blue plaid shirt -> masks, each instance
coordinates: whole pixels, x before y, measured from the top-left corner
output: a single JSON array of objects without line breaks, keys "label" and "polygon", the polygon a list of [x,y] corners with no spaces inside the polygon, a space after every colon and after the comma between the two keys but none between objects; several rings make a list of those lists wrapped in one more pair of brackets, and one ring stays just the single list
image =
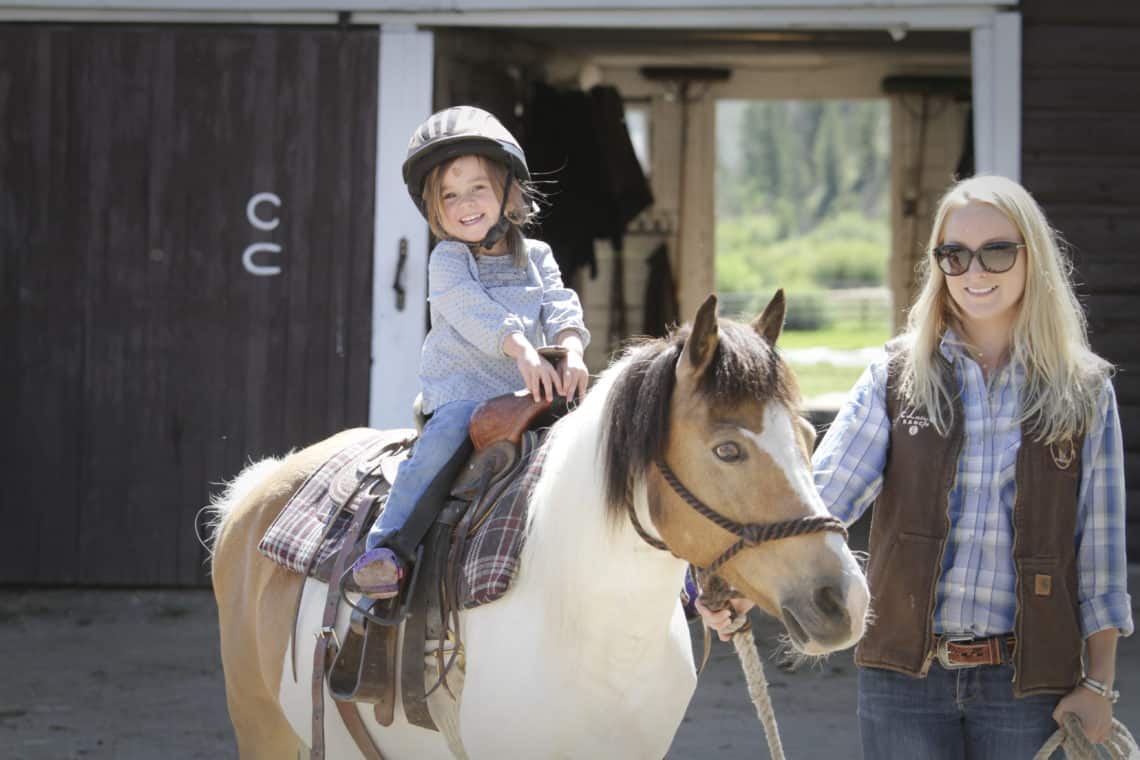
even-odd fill
[{"label": "blue plaid shirt", "polygon": [[[1013,631],[1016,608],[1016,574],[1012,556],[1016,458],[1020,443],[1019,393],[1025,382],[1024,368],[1007,364],[987,384],[980,367],[948,330],[941,343],[941,352],[953,366],[962,394],[965,423],[963,446],[949,500],[950,531],[936,593],[933,627],[936,633],[967,633],[982,637]],[[1099,410],[1084,440],[1075,544],[1077,554],[1080,617],[1084,637],[1113,626],[1128,636],[1133,631],[1125,552],[1125,491],[1121,429],[1112,383],[1106,380]],[[861,376],[812,458],[816,486],[829,510],[848,525],[858,519],[880,494],[890,439],[885,393],[887,373],[885,358],[873,363]]]}]

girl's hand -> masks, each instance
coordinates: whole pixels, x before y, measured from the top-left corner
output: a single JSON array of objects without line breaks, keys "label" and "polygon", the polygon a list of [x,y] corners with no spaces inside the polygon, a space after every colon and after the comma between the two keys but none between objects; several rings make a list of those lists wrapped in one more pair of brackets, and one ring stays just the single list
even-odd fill
[{"label": "girl's hand", "polygon": [[580,353],[571,349],[565,358],[559,362],[557,376],[561,384],[560,392],[566,397],[568,401],[572,401],[576,398],[584,398],[589,380],[588,370]]},{"label": "girl's hand", "polygon": [[1059,701],[1052,715],[1058,725],[1062,725],[1062,716],[1066,713],[1072,713],[1079,719],[1086,737],[1095,744],[1101,744],[1109,738],[1112,730],[1112,704],[1109,699],[1079,685]]},{"label": "girl's hand", "polygon": [[733,617],[742,614],[746,614],[755,604],[748,599],[733,599],[729,601],[731,608],[727,607],[717,612],[710,611],[702,602],[699,597],[694,604],[700,614],[705,625],[716,632],[721,641],[730,641],[732,634],[723,632]]},{"label": "girl's hand", "polygon": [[521,332],[512,332],[504,339],[502,350],[508,356],[514,358],[527,390],[531,393],[535,402],[541,401],[544,395],[547,400],[552,401],[556,392],[562,393],[562,386],[557,372],[549,362],[542,358],[534,347]]},{"label": "girl's hand", "polygon": [[539,402],[544,398],[549,401],[553,400],[555,393],[562,393],[558,374],[552,364],[541,357],[533,346],[528,346],[528,349],[516,357],[516,363],[527,389],[532,395],[535,402]]}]

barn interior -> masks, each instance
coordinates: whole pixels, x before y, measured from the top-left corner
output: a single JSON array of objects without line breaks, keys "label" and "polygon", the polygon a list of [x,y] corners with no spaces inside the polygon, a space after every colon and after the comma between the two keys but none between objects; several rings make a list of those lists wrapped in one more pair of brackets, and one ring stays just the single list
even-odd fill
[{"label": "barn interior", "polygon": [[[970,34],[964,31],[866,30],[765,30],[470,28],[435,28],[435,107],[470,102],[497,114],[521,140],[549,201],[538,235],[552,243],[568,280],[580,291],[594,340],[587,358],[591,367],[604,366],[608,353],[631,335],[659,333],[666,323],[686,320],[715,285],[715,173],[718,141],[717,102],[728,100],[886,99],[890,107],[891,255],[888,275],[896,328],[914,290],[915,268],[934,204],[954,173],[970,170]],[[607,127],[617,95],[631,137],[625,144]],[[630,166],[631,147],[638,161]]]}]

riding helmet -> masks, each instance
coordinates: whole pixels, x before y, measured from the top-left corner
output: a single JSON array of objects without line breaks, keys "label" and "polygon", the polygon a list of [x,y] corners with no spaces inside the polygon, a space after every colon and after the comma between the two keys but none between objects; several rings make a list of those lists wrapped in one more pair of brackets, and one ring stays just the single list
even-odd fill
[{"label": "riding helmet", "polygon": [[518,142],[496,117],[482,109],[470,106],[456,106],[435,113],[418,127],[410,140],[402,172],[409,193],[421,212],[426,214],[422,196],[426,177],[435,166],[458,156],[473,154],[483,156],[506,166],[517,180],[529,181],[530,176],[524,153]]}]

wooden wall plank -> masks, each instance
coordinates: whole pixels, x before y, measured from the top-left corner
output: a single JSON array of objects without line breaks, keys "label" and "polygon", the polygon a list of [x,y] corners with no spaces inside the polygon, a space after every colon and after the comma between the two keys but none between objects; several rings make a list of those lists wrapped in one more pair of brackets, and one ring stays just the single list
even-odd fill
[{"label": "wooden wall plank", "polygon": [[1122,366],[1130,369],[1134,366],[1140,368],[1140,352],[1136,352],[1136,332],[1125,332],[1118,330],[1090,332],[1090,339],[1094,350]]},{"label": "wooden wall plank", "polygon": [[1076,70],[1066,67],[1054,67],[1049,60],[1034,62],[1027,60],[1023,73],[1023,85],[1022,96],[1028,113],[1043,111],[1061,112],[1069,110],[1095,111],[1103,113],[1136,113],[1140,108],[1140,73],[1135,70],[1118,70],[1106,67]]},{"label": "wooden wall plank", "polygon": [[1118,407],[1125,448],[1131,450],[1140,450],[1140,403],[1124,404],[1120,403]]},{"label": "wooden wall plank", "polygon": [[[1140,404],[1140,367],[1134,366],[1128,367],[1117,364],[1118,370],[1114,382],[1118,402],[1122,404]],[[1129,479],[1140,482],[1140,472],[1129,474]]]},{"label": "wooden wall plank", "polygon": [[1126,239],[1122,239],[1113,244],[1111,249],[1083,247],[1075,251],[1073,258],[1076,268],[1076,280],[1080,285],[1080,291],[1085,292],[1109,290],[1113,292],[1136,292],[1140,287],[1140,272],[1137,267],[1132,265],[1134,246]]},{"label": "wooden wall plank", "polygon": [[1140,473],[1140,451],[1126,449],[1124,453],[1126,476],[1126,483],[1133,483],[1140,484],[1135,476]]},{"label": "wooden wall plank", "polygon": [[1120,71],[1134,71],[1140,69],[1140,57],[1136,56],[1136,28],[1128,25],[1112,26],[1106,21],[1089,16],[1089,25],[1076,26],[1068,25],[1040,25],[1029,22],[1033,15],[1027,15],[1027,20],[1023,27],[1022,45],[1027,65],[1043,61],[1054,67],[1062,66],[1073,70],[1105,68]]},{"label": "wooden wall plank", "polygon": [[152,441],[156,449],[164,452],[173,469],[165,474],[168,497],[158,500],[167,521],[171,523],[171,532],[166,539],[170,548],[160,575],[170,585],[193,585],[206,581],[203,552],[197,540],[196,511],[206,503],[206,488],[210,475],[206,460],[210,445],[205,423],[211,418],[211,401],[219,387],[214,376],[218,362],[212,359],[215,341],[222,331],[214,327],[209,310],[201,306],[203,294],[214,298],[220,284],[204,275],[200,257],[191,254],[191,219],[185,212],[185,191],[201,182],[192,175],[206,172],[185,169],[199,164],[190,154],[182,109],[179,71],[186,66],[180,59],[179,33],[172,27],[161,27],[151,31],[155,44],[153,79],[162,85],[151,91],[152,126],[149,137],[147,235],[149,269],[164,279],[155,285],[166,305],[163,375],[168,390],[164,408],[168,423],[161,440]]},{"label": "wooden wall plank", "polygon": [[47,29],[30,32],[18,26],[0,26],[0,71],[6,72],[0,96],[0,355],[0,413],[6,425],[0,441],[0,458],[5,464],[0,493],[5,529],[0,532],[0,578],[21,578],[43,574],[60,583],[75,580],[69,561],[75,553],[79,526],[81,450],[80,381],[83,366],[81,305],[83,283],[70,233],[79,207],[74,202],[82,189],[73,181],[74,151],[69,122],[75,103],[67,98],[73,91],[67,38]]},{"label": "wooden wall plank", "polygon": [[76,558],[83,570],[82,581],[119,585],[141,576],[163,580],[162,555],[171,549],[164,539],[165,512],[159,489],[150,485],[167,473],[153,446],[163,424],[161,379],[154,361],[159,315],[152,313],[146,261],[147,154],[144,148],[150,128],[150,102],[153,44],[141,35],[118,31],[90,38],[76,64],[91,75],[93,98],[83,124],[93,159],[82,184],[100,198],[92,204],[92,232],[83,245],[88,283],[85,319],[87,329],[83,421],[85,461],[79,554]]},{"label": "wooden wall plank", "polygon": [[[1059,147],[1068,153],[1084,156],[1113,156],[1134,151],[1140,131],[1140,104],[1132,100],[1137,109],[1124,113],[1114,112],[1110,117],[1101,110],[1048,109],[1026,110],[1023,116],[1023,150],[1028,157],[1048,160],[1054,156]],[[1140,70],[1136,80],[1140,90]]]},{"label": "wooden wall plank", "polygon": [[1140,239],[1140,218],[1131,213],[1131,208],[1125,206],[1108,208],[1084,203],[1054,201],[1043,204],[1052,225],[1061,232],[1063,237],[1072,243],[1088,248],[1103,250],[1112,248],[1115,242]]},{"label": "wooden wall plank", "polygon": [[[1140,488],[1126,489],[1126,549],[1128,558],[1134,563],[1140,555]],[[1137,481],[1131,480],[1129,482],[1135,483]]]},{"label": "wooden wall plank", "polygon": [[1022,9],[1027,25],[1045,24],[1078,26],[1091,24],[1140,25],[1140,5],[1118,0],[1082,0],[1078,3],[1071,0],[1031,0],[1022,4]]},{"label": "wooden wall plank", "polygon": [[1055,152],[1050,157],[1026,155],[1027,163],[1023,167],[1023,181],[1039,201],[1046,205],[1054,201],[1061,202],[1077,199],[1084,203],[1099,204],[1113,210],[1121,211],[1132,206],[1140,191],[1140,159],[1133,155],[1091,156],[1083,154],[1068,156]]},{"label": "wooden wall plank", "polygon": [[[1112,294],[1097,294],[1089,297],[1084,304],[1090,328],[1098,332],[1112,332],[1125,335],[1130,339],[1140,341],[1140,294],[1132,293],[1116,293]],[[1140,342],[1133,344],[1140,348]]]},{"label": "wooden wall plank", "polygon": [[328,219],[327,231],[321,234],[325,251],[339,253],[329,257],[330,276],[326,353],[322,360],[327,370],[322,398],[324,417],[338,429],[367,424],[367,388],[353,378],[368,378],[370,369],[372,228],[375,163],[372,159],[376,119],[375,77],[377,48],[361,36],[340,33],[327,46],[333,57],[323,70],[328,81],[322,83],[322,91],[336,96],[323,111],[327,115],[321,126],[321,140],[349,147],[338,153],[336,163],[327,167],[328,192],[341,213]]},{"label": "wooden wall plank", "polygon": [[345,267],[345,349],[349,356],[340,392],[345,402],[345,427],[368,424],[371,359],[372,290],[375,187],[375,150],[378,113],[376,74],[379,61],[379,48],[374,39],[354,36],[351,58],[355,61],[353,75],[345,81],[352,82],[352,90],[347,94],[347,122],[352,125],[351,139],[345,142],[353,169],[343,173],[348,183],[349,202],[347,206],[348,250],[352,252],[349,266]]}]

